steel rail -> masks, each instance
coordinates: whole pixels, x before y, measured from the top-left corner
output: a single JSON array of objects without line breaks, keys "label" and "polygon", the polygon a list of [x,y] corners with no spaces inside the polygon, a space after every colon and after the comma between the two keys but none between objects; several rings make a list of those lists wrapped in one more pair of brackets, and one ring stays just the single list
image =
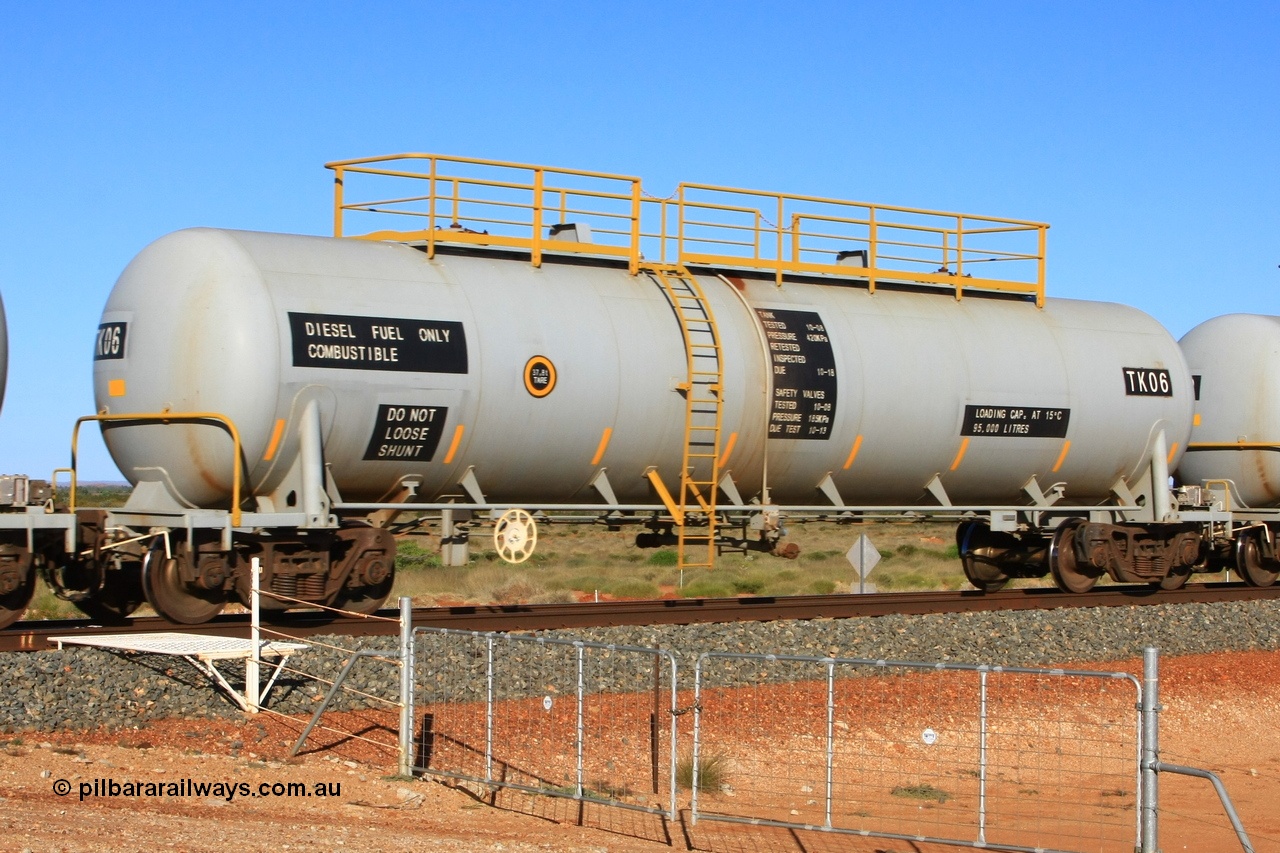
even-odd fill
[{"label": "steel rail", "polygon": [[[958,591],[690,599],[635,600],[560,604],[479,604],[414,609],[414,625],[482,631],[532,631],[579,628],[871,617],[897,614],[912,615],[1003,610],[1045,610],[1072,607],[1106,607],[1188,603],[1211,603],[1280,598],[1280,585],[1261,589],[1238,583],[1191,584],[1174,592],[1148,586],[1105,586],[1083,594],[1064,593],[1054,588],[1022,588],[983,594],[975,590]],[[0,652],[48,650],[48,637],[58,635],[177,631],[202,635],[248,637],[249,614],[225,614],[201,625],[178,625],[157,617],[138,617],[110,627],[86,620],[22,621],[0,631]],[[343,617],[316,611],[299,611],[275,616],[275,630],[295,636],[338,634],[354,636],[395,635],[397,610],[380,611],[387,619]]]}]

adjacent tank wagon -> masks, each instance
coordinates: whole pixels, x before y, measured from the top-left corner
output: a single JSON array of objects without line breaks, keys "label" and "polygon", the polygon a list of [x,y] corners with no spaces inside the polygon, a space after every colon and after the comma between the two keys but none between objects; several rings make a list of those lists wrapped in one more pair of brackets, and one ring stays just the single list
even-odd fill
[{"label": "adjacent tank wagon", "polygon": [[1201,501],[1211,504],[1221,516],[1209,526],[1207,563],[1214,569],[1230,568],[1252,585],[1270,586],[1280,575],[1276,538],[1280,531],[1276,510],[1280,507],[1280,445],[1275,442],[1275,425],[1280,423],[1280,400],[1274,389],[1280,386],[1280,317],[1232,313],[1208,320],[1189,331],[1180,342],[1195,382],[1196,409],[1192,433],[1193,451],[1184,457],[1176,474],[1190,488],[1204,491]]},{"label": "adjacent tank wagon", "polygon": [[[47,481],[33,479],[24,474],[2,474],[0,478],[0,628],[21,617],[34,593],[37,570],[44,566],[43,555],[46,551],[64,552],[73,544],[69,532],[73,525],[70,515],[53,513],[52,492]],[[3,403],[6,387],[9,349],[7,323],[3,302],[0,300],[0,407]]]}]

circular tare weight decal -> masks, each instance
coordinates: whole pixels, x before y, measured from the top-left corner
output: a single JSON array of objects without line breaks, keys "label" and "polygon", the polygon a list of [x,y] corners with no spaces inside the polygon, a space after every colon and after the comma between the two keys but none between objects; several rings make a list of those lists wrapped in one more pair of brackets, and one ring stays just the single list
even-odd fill
[{"label": "circular tare weight decal", "polygon": [[531,358],[526,364],[524,370],[524,383],[527,390],[534,397],[541,398],[550,394],[554,389],[556,382],[556,369],[550,360],[544,356],[539,355]]},{"label": "circular tare weight decal", "polygon": [[500,557],[509,563],[520,563],[528,559],[535,549],[537,538],[536,523],[529,513],[521,509],[509,509],[499,518],[494,529],[494,537],[495,547]]}]

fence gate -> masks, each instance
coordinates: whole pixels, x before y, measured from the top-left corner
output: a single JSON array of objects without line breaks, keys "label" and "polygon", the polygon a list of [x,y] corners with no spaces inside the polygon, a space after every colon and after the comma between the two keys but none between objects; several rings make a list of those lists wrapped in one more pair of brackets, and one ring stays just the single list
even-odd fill
[{"label": "fence gate", "polygon": [[716,653],[701,655],[695,670],[694,769],[705,778],[694,782],[691,821],[723,821],[1010,850],[1136,850],[1141,816],[1139,680],[1123,673],[768,655]]},{"label": "fence gate", "polygon": [[415,672],[414,717],[418,730],[415,771],[482,787],[483,793],[513,792],[578,801],[580,815],[583,804],[598,804],[675,817],[676,661],[669,651],[538,637],[419,627],[414,633]]}]

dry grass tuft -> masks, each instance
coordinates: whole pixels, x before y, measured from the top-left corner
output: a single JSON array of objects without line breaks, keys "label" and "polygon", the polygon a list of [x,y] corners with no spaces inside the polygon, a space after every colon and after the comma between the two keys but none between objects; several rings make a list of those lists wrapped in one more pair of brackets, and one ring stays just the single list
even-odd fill
[{"label": "dry grass tuft", "polygon": [[[727,756],[719,753],[701,753],[696,764],[698,791],[703,792],[720,792],[729,779],[730,762]],[[690,753],[678,759],[676,769],[676,779],[679,789],[692,790],[695,764]]]}]

